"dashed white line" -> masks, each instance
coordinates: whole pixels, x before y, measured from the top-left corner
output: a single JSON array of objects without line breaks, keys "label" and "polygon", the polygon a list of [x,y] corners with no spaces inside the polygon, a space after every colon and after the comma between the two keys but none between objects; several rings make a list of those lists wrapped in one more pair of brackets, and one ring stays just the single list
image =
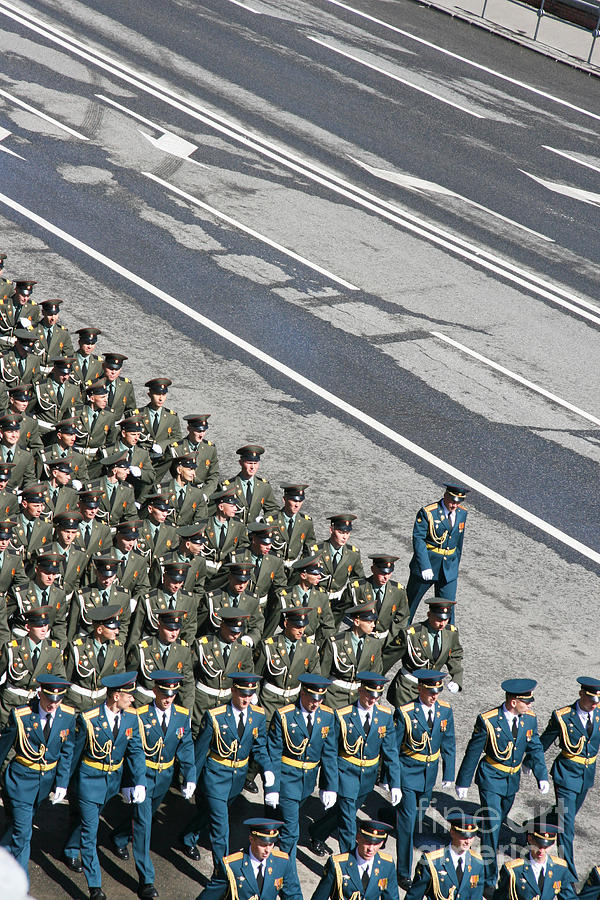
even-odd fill
[{"label": "dashed white line", "polygon": [[229,0],[227,1],[243,9],[248,12],[259,15],[261,15],[260,11],[251,8],[247,6],[238,0]]},{"label": "dashed white line", "polygon": [[519,169],[526,176],[544,187],[551,192],[587,203],[593,205],[600,205],[600,194],[592,192],[561,183],[548,180]]},{"label": "dashed white line", "polygon": [[477,118],[482,119],[486,117],[466,107],[461,105],[417,84],[413,81],[401,77],[346,51],[340,49],[320,39],[307,35],[309,40],[330,50],[361,65],[387,77],[401,83],[410,88],[427,95],[441,102]]},{"label": "dashed white line", "polygon": [[58,227],[6,195],[0,193],[0,203],[62,240],[162,301],[294,382],[442,472],[475,490],[495,503],[586,558],[600,564],[600,553],[591,548],[478,481],[386,426],[356,407],[348,403],[273,357],[209,319]]},{"label": "dashed white line", "polygon": [[205,210],[214,216],[221,219],[236,228],[265,243],[273,248],[350,290],[361,290],[358,287],[333,274],[324,268],[292,251],[287,248],[234,219],[226,214],[149,172],[142,172],[143,175],[193,204]]},{"label": "dashed white line", "polygon": [[19,106],[61,129],[75,137],[85,141],[90,140],[86,136],[53,118],[4,90],[0,89],[0,95],[6,98],[16,105]]},{"label": "dashed white line", "polygon": [[439,332],[431,331],[432,335],[513,380],[594,424],[600,427],[600,419],[541,387],[477,352]]},{"label": "dashed white line", "polygon": [[542,145],[544,149],[546,149],[553,153],[565,158],[576,163],[577,164],[597,172],[600,172],[600,166],[598,166],[583,160],[569,153],[546,145]]}]

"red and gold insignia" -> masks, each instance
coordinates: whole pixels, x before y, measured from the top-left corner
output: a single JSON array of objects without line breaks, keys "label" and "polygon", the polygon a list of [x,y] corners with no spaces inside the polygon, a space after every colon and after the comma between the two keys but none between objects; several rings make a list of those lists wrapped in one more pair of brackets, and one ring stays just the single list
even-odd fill
[{"label": "red and gold insignia", "polygon": [[132,728],[128,728],[127,730],[126,728],[126,735],[127,739],[131,738],[133,733],[133,729]]}]

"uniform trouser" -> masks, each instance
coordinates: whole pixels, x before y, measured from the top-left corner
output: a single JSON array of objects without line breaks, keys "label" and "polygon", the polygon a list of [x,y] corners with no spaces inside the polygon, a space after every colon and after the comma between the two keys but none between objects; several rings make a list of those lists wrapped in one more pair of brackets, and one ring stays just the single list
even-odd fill
[{"label": "uniform trouser", "polygon": [[283,823],[279,830],[280,831],[279,846],[281,850],[289,854],[295,866],[297,847],[300,835],[300,810],[308,798],[312,795],[312,791],[299,799],[287,797],[280,794],[280,798],[276,817],[280,819]]},{"label": "uniform trouser", "polygon": [[410,878],[412,871],[413,847],[414,833],[418,818],[422,817],[430,805],[433,787],[425,791],[415,791],[408,788],[403,788],[402,798],[396,813],[396,836],[397,858],[397,877]]},{"label": "uniform trouser", "polygon": [[338,796],[336,804],[322,817],[311,825],[309,832],[311,839],[323,842],[331,835],[337,826],[338,830],[338,840],[340,852],[350,851],[356,844],[356,821],[357,813],[366,801],[372,790],[372,785],[362,787],[358,787],[359,795],[352,797]]},{"label": "uniform trouser", "polygon": [[215,870],[220,860],[229,853],[229,807],[239,795],[240,791],[234,791],[228,797],[204,796],[200,805],[196,804],[196,814],[187,827],[186,833],[180,838],[185,846],[195,846],[201,835],[208,826]]},{"label": "uniform trouser", "polygon": [[497,856],[501,827],[511,809],[514,802],[515,794],[504,796],[484,789],[479,788],[482,821],[480,826],[481,846],[481,854],[483,858],[484,870],[484,886],[495,887],[498,877]]},{"label": "uniform trouser", "polygon": [[140,804],[132,804],[129,818],[119,825],[112,834],[112,840],[116,847],[125,849],[129,841],[132,840],[133,855],[140,884],[153,884],[155,879],[155,870],[151,860],[150,851],[152,824],[153,818],[167,793],[172,781],[172,770],[165,779],[160,778],[154,779],[147,769],[146,782],[146,800]]},{"label": "uniform trouser", "polygon": [[557,845],[561,849],[565,861],[576,881],[578,877],[574,861],[573,843],[574,841],[575,817],[584,802],[588,789],[584,789],[580,792],[570,791],[561,786],[555,784],[556,810],[562,830],[557,837]]},{"label": "uniform trouser", "polygon": [[8,826],[0,842],[11,854],[27,873],[30,854],[30,847],[33,819],[40,805],[48,796],[54,783],[55,771],[44,773],[35,779],[35,784],[30,783],[34,780],[27,777],[20,781],[19,790],[6,788],[6,796],[9,808],[4,811],[11,817]]},{"label": "uniform trouser", "polygon": [[104,783],[104,794],[103,799],[96,801],[89,799],[87,791],[78,786],[78,799],[80,814],[80,823],[74,830],[68,840],[64,850],[65,857],[76,858],[81,853],[83,869],[89,888],[101,887],[101,872],[97,852],[97,834],[101,812],[108,802],[119,792],[121,779],[121,770],[114,773],[105,774],[94,780],[93,789],[94,796],[98,796],[102,794],[101,788]]},{"label": "uniform trouser", "polygon": [[[435,597],[448,600],[454,600],[456,596],[457,584],[457,578],[447,582],[441,569],[437,580],[425,581],[412,571],[410,573],[408,582],[406,587],[407,597],[410,609],[410,614],[409,625],[413,620],[415,615],[420,601],[430,588],[434,587]],[[454,607],[451,607],[451,613],[450,624],[454,624]]]}]

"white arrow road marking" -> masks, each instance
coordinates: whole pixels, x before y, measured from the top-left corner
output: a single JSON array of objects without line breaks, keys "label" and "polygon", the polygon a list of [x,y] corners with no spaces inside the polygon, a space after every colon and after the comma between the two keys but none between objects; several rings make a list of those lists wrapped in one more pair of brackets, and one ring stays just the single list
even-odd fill
[{"label": "white arrow road marking", "polygon": [[546,145],[542,145],[544,149],[546,149],[573,162],[597,172],[600,172],[600,167],[592,164],[564,151]]},{"label": "white arrow road marking", "polygon": [[24,161],[26,161],[24,157],[21,156],[12,150],[8,148],[1,145],[1,142],[8,136],[12,133],[8,130],[0,126],[0,150],[6,153],[14,156]]},{"label": "white arrow road marking", "polygon": [[520,169],[522,173],[551,191],[589,204],[596,205],[600,205],[600,194],[595,193],[556,182],[546,180]]}]

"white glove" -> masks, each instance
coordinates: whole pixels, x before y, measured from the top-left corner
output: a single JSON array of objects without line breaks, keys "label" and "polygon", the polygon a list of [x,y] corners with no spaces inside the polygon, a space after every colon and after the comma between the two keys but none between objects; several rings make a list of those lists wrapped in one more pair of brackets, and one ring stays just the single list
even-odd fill
[{"label": "white glove", "polygon": [[264,795],[264,801],[266,805],[271,807],[275,809],[279,803],[279,792],[269,792]]},{"label": "white glove", "polygon": [[79,491],[82,487],[82,482],[78,479],[72,479],[71,481],[71,485],[75,490]]},{"label": "white glove", "polygon": [[396,806],[400,803],[402,796],[402,792],[400,788],[391,788],[390,794],[391,798],[391,805]]},{"label": "white glove", "polygon": [[321,790],[320,793],[320,798],[325,810],[326,811],[334,806],[337,800],[337,793],[333,791],[329,791]]},{"label": "white glove", "polygon": [[55,787],[54,795],[51,801],[53,805],[59,803],[66,798],[67,788],[63,787]]},{"label": "white glove", "polygon": [[453,783],[452,781],[442,781],[441,786],[443,787],[441,788],[447,789],[451,788]]},{"label": "white glove", "polygon": [[428,581],[432,581],[434,577],[433,569],[429,568],[428,569],[422,570],[421,575],[422,580]]},{"label": "white glove", "polygon": [[266,770],[264,773],[264,784],[267,789],[273,786],[275,782],[275,777],[273,771]]},{"label": "white glove", "polygon": [[133,788],[129,787],[130,788],[123,788],[121,794],[122,792],[123,799],[126,804],[131,804],[132,800]]},{"label": "white glove", "polygon": [[458,685],[455,681],[451,680],[447,682],[446,687],[451,693],[457,693],[460,689],[459,685]]},{"label": "white glove", "polygon": [[182,789],[182,793],[183,797],[187,800],[191,799],[195,791],[196,787],[196,783],[192,782],[188,782]]},{"label": "white glove", "polygon": [[163,450],[161,445],[157,443],[153,443],[152,447],[152,451],[156,454],[162,454]]},{"label": "white glove", "polygon": [[544,795],[548,793],[549,791],[550,786],[548,781],[547,780],[543,780],[539,782],[539,789],[541,794]]},{"label": "white glove", "polygon": [[456,790],[456,794],[459,800],[464,800],[467,798],[468,788],[466,787],[458,787],[458,786],[454,789]]},{"label": "white glove", "polygon": [[139,466],[135,465],[131,465],[130,464],[129,469],[130,474],[137,478],[141,477],[141,469]]},{"label": "white glove", "polygon": [[254,646],[254,642],[252,637],[251,636],[246,634],[241,636],[240,641],[241,643],[249,647],[253,647]]},{"label": "white glove", "polygon": [[145,785],[137,785],[133,788],[132,797],[132,802],[135,804],[139,804],[144,802],[146,797],[146,789]]}]

